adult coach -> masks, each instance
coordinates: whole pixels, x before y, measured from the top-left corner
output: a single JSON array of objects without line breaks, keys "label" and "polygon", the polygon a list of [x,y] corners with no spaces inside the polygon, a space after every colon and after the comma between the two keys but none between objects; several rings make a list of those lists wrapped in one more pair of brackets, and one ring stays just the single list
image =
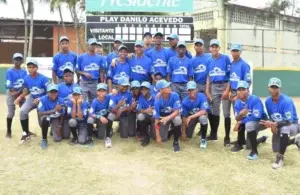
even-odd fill
[{"label": "adult coach", "polygon": [[[170,48],[167,49],[167,50],[169,57],[177,56],[178,48],[179,37],[177,34],[170,34],[167,38],[167,39],[169,42]],[[187,58],[191,59],[192,57],[191,53],[186,50],[184,54]]]},{"label": "adult coach", "polygon": [[211,129],[210,136],[207,137],[208,140],[215,141],[219,139],[217,135],[220,119],[220,106],[222,101],[224,119],[225,125],[225,131],[224,146],[230,146],[230,130],[231,126],[230,111],[231,103],[228,96],[229,96],[230,85],[229,84],[230,64],[230,60],[228,56],[219,53],[220,49],[220,42],[216,39],[210,40],[210,48],[212,53],[212,57],[208,69],[208,73],[206,90],[206,94],[209,100],[212,104],[212,113],[211,120],[210,124],[212,124]]},{"label": "adult coach", "polygon": [[77,55],[71,51],[69,49],[69,41],[68,37],[64,36],[63,36],[59,38],[60,50],[53,58],[52,77],[52,79],[55,84],[59,83],[64,82],[63,76],[64,76],[63,72],[66,67],[74,69],[77,63]]}]

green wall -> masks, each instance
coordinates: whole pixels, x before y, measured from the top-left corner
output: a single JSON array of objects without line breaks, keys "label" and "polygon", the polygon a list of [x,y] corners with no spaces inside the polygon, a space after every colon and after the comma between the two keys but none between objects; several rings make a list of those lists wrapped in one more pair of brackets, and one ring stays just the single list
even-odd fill
[{"label": "green wall", "polygon": [[[277,77],[281,79],[282,81],[283,87],[282,91],[288,95],[291,96],[300,96],[300,71],[278,70],[254,70],[254,74],[253,81],[254,92],[253,93],[259,96],[264,97],[268,96],[268,86],[267,88],[269,78],[273,77]],[[0,68],[0,76],[1,80],[0,85],[0,92],[1,94],[5,93],[5,72],[8,68]]]}]

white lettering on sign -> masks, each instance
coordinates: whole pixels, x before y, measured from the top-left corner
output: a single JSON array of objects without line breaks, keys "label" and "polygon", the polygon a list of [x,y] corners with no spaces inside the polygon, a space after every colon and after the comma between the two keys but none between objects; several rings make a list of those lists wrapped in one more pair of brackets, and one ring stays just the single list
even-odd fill
[{"label": "white lettering on sign", "polygon": [[165,17],[151,17],[149,21],[149,23],[181,23],[183,22],[183,18],[179,18]]},{"label": "white lettering on sign", "polygon": [[110,6],[120,6],[118,7],[125,6],[129,6],[127,7],[134,6],[141,6],[158,7],[177,7],[179,6],[179,2],[183,0],[103,0],[101,1],[101,5],[103,8],[106,4],[110,3]]},{"label": "white lettering on sign", "polygon": [[115,39],[113,35],[98,35],[98,40],[114,40]]},{"label": "white lettering on sign", "polygon": [[94,33],[114,33],[115,32],[114,29],[103,29],[97,28],[93,28],[89,30],[91,31],[89,32]]}]

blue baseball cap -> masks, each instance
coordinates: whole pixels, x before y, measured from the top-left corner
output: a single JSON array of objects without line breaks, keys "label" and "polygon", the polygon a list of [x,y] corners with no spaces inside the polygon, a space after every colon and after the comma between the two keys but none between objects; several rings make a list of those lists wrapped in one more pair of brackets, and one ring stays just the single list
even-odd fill
[{"label": "blue baseball cap", "polygon": [[204,41],[201,39],[197,39],[194,41],[194,45],[198,43],[202,44],[203,45],[204,45]]},{"label": "blue baseball cap", "polygon": [[34,58],[29,58],[27,61],[26,65],[29,66],[27,65],[32,65],[32,64],[37,66],[38,68],[39,65],[37,61],[38,60],[32,59]]},{"label": "blue baseball cap", "polygon": [[120,42],[122,45],[123,41],[121,38],[117,38],[114,40],[114,44],[116,42]]},{"label": "blue baseball cap", "polygon": [[164,34],[160,32],[156,32],[154,35],[154,37],[158,36],[162,36],[163,38]]},{"label": "blue baseball cap", "polygon": [[159,90],[169,87],[171,83],[166,81],[166,80],[163,79],[163,80],[158,81],[156,84],[156,88]]},{"label": "blue baseball cap", "polygon": [[107,88],[107,84],[103,83],[99,83],[97,86],[97,91],[102,89],[107,91],[108,87]]},{"label": "blue baseball cap", "polygon": [[73,68],[70,66],[66,66],[63,70],[64,73],[70,72],[74,73],[74,68]]},{"label": "blue baseball cap", "polygon": [[152,37],[152,34],[149,32],[145,32],[143,36],[144,37],[148,36]]},{"label": "blue baseball cap", "polygon": [[59,44],[60,43],[64,40],[69,41],[69,38],[66,36],[61,36],[59,40]]},{"label": "blue baseball cap", "polygon": [[175,39],[179,40],[179,36],[176,34],[171,34],[167,37],[168,41],[170,39]]},{"label": "blue baseball cap", "polygon": [[58,91],[58,85],[54,84],[49,84],[47,87],[47,92],[54,91]]},{"label": "blue baseball cap", "polygon": [[13,59],[20,58],[24,59],[23,55],[20,53],[16,53],[13,55]]},{"label": "blue baseball cap", "polygon": [[180,41],[177,43],[177,47],[183,46],[186,47],[186,45],[185,41]]},{"label": "blue baseball cap", "polygon": [[242,50],[242,45],[240,44],[232,44],[231,47],[231,51],[235,50],[240,51]]},{"label": "blue baseball cap", "polygon": [[128,48],[124,45],[120,45],[118,49],[119,52],[121,49],[126,49],[128,52]]},{"label": "blue baseball cap", "polygon": [[219,40],[215,39],[212,39],[210,42],[210,46],[215,45],[220,46],[220,44]]},{"label": "blue baseball cap", "polygon": [[74,87],[73,90],[72,94],[78,94],[82,95],[82,88],[78,86],[76,87]]},{"label": "blue baseball cap", "polygon": [[187,90],[191,90],[192,89],[193,90],[197,88],[197,86],[196,82],[192,81],[189,81],[187,84]]},{"label": "blue baseball cap", "polygon": [[144,46],[144,42],[142,41],[136,41],[135,44],[135,46],[139,46],[143,47]]},{"label": "blue baseball cap", "polygon": [[118,81],[118,85],[126,86],[130,86],[129,79],[125,77],[121,77]]},{"label": "blue baseball cap", "polygon": [[282,87],[282,83],[280,79],[275,77],[271,78],[270,78],[268,83],[268,87],[274,86],[278,86],[276,87],[280,88]]},{"label": "blue baseball cap", "polygon": [[142,81],[141,87],[145,87],[146,88],[151,89],[151,84],[149,82],[145,81],[143,83]]},{"label": "blue baseball cap", "polygon": [[139,81],[135,80],[131,82],[131,88],[140,88],[141,86]]},{"label": "blue baseball cap", "polygon": [[97,44],[97,40],[94,38],[90,38],[89,40],[88,38],[88,43],[89,45],[96,44]]},{"label": "blue baseball cap", "polygon": [[248,89],[249,88],[249,84],[245,81],[241,80],[242,81],[239,81],[237,85],[237,89],[242,88]]}]

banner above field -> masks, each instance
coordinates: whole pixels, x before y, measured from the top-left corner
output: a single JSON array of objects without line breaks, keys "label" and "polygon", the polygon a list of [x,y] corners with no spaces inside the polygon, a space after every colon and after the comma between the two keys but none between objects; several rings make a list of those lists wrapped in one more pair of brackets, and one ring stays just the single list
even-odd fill
[{"label": "banner above field", "polygon": [[193,0],[86,0],[86,11],[91,12],[192,12],[193,10]]}]

